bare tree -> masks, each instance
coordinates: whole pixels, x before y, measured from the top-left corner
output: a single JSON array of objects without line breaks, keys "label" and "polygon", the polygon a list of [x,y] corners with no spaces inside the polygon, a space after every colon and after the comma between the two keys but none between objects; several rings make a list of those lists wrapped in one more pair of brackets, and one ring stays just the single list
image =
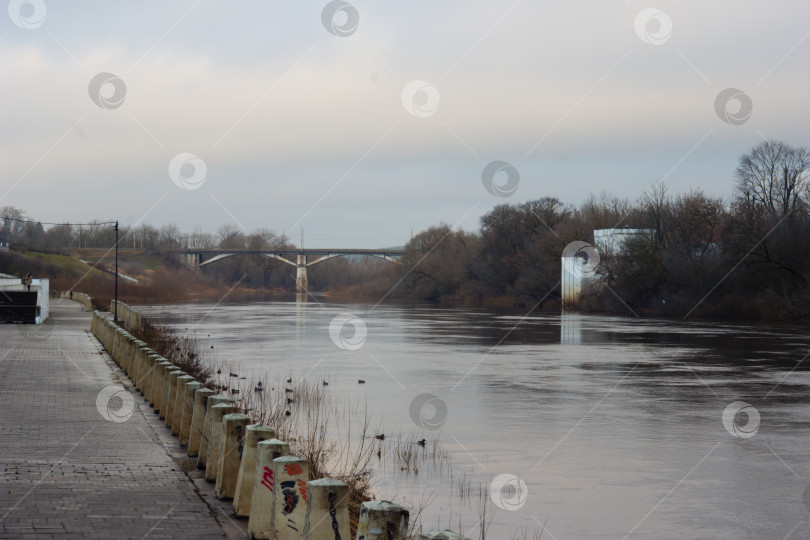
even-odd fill
[{"label": "bare tree", "polygon": [[280,246],[280,238],[271,230],[264,228],[258,228],[246,238],[247,249],[257,251],[274,248]]},{"label": "bare tree", "polygon": [[199,226],[193,232],[187,235],[187,247],[190,249],[213,249],[216,245],[216,241],[210,233],[203,232]]},{"label": "bare tree", "polygon": [[159,231],[159,249],[164,250],[170,250],[179,249],[182,235],[177,224],[168,224],[161,227]]},{"label": "bare tree", "polygon": [[0,216],[3,220],[0,223],[0,237],[4,242],[17,241],[24,229],[23,224],[20,220],[24,220],[28,219],[24,211],[13,206],[5,206],[0,209]]},{"label": "bare tree", "polygon": [[741,202],[766,210],[774,216],[784,215],[795,210],[801,203],[800,197],[808,188],[808,175],[810,175],[810,151],[803,147],[794,147],[781,141],[769,140],[756,146],[749,152],[741,157],[736,171],[737,185]]},{"label": "bare tree", "polygon": [[662,182],[657,182],[641,197],[641,204],[649,215],[652,227],[656,230],[657,240],[661,246],[666,247],[665,222],[670,203],[667,194],[667,186]]},{"label": "bare tree", "polygon": [[217,231],[217,235],[219,239],[219,247],[222,249],[228,249],[245,250],[245,237],[240,227],[232,224],[223,224]]},{"label": "bare tree", "polygon": [[726,217],[726,213],[721,199],[706,196],[701,189],[696,189],[687,194],[676,197],[671,205],[672,223],[671,231],[667,234],[668,243],[688,258],[703,257],[716,254],[717,246]]}]

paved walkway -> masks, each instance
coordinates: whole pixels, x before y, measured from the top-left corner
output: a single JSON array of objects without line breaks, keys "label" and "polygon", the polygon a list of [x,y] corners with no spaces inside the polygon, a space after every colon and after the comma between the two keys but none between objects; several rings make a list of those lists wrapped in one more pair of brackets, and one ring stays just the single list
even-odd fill
[{"label": "paved walkway", "polygon": [[[0,467],[3,473],[0,488],[0,535],[4,538],[244,538],[247,524],[230,519],[229,505],[212,498],[213,487],[200,480],[200,474],[189,466],[176,442],[137,392],[131,392],[131,385],[89,331],[91,314],[82,312],[79,304],[68,300],[52,300],[49,321],[39,327],[23,325],[0,325]],[[136,409],[127,421],[120,423],[104,420],[95,403],[100,390],[114,384],[126,386],[135,397]]]}]

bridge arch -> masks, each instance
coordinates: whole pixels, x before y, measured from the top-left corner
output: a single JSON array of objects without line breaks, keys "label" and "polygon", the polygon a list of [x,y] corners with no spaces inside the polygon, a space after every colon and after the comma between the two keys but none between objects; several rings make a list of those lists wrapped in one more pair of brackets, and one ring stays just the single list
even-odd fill
[{"label": "bridge arch", "polygon": [[[190,250],[185,252],[188,261],[195,270],[221,260],[238,255],[255,254],[275,259],[290,265],[296,267],[296,292],[307,292],[308,286],[307,267],[314,265],[339,256],[363,255],[376,257],[400,265],[398,258],[402,256],[405,251],[396,249],[384,250],[346,249],[323,250],[315,249],[307,249],[305,250],[278,250],[256,251],[224,250]],[[316,259],[308,262],[308,256],[320,256]],[[214,255],[210,259],[202,260],[205,255]],[[291,260],[290,256],[296,256],[295,261]]]}]

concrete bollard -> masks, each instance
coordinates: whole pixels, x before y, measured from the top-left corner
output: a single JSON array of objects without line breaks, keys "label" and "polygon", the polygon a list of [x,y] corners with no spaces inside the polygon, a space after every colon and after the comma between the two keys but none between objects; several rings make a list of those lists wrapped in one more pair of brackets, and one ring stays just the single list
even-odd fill
[{"label": "concrete bollard", "polygon": [[127,359],[122,354],[122,344],[125,339],[125,332],[119,328],[115,328],[114,331],[111,354],[116,363],[129,375],[128,364]]},{"label": "concrete bollard", "polygon": [[303,540],[320,540],[326,538],[343,538],[350,540],[350,526],[348,505],[349,499],[349,486],[338,480],[327,478],[309,481],[307,485],[308,502]]},{"label": "concrete bollard", "polygon": [[127,365],[133,361],[131,359],[134,351],[132,347],[133,339],[128,333],[122,330],[120,333],[120,337],[118,343],[117,355],[120,363]]},{"label": "concrete bollard", "polygon": [[113,343],[112,356],[118,364],[124,368],[125,372],[129,375],[130,374],[127,357],[126,359],[122,353],[123,348],[123,344],[126,339],[126,333],[121,328],[115,328],[115,334]]},{"label": "concrete bollard", "polygon": [[237,412],[237,408],[231,405],[225,404],[221,404],[212,406],[210,410],[212,416],[209,443],[209,451],[206,464],[205,480],[209,482],[215,482],[217,478],[219,466],[221,459],[222,442],[224,438],[223,431],[223,416]]},{"label": "concrete bollard", "polygon": [[145,358],[147,357],[150,350],[144,342],[133,341],[131,349],[132,351],[131,361],[133,365],[131,377],[136,387],[141,394],[143,394],[143,382],[142,378],[146,368],[145,365]]},{"label": "concrete bollard", "polygon": [[154,372],[160,357],[151,348],[144,351],[145,357],[145,372],[143,375],[144,399],[151,407],[154,402],[153,389]]},{"label": "concrete bollard", "polygon": [[146,395],[145,375],[149,368],[148,361],[149,356],[152,352],[150,348],[144,344],[136,343],[134,345],[134,350],[138,361],[137,376],[137,386],[142,396]]},{"label": "concrete bollard", "polygon": [[257,465],[254,477],[254,485],[248,527],[249,534],[251,539],[273,539],[273,515],[275,499],[275,486],[273,468],[273,460],[279,457],[289,455],[289,445],[277,439],[271,439],[257,444]]},{"label": "concrete bollard", "polygon": [[121,359],[120,348],[120,343],[123,339],[123,330],[119,328],[115,328],[113,338],[111,350],[111,355],[117,364],[122,365]]},{"label": "concrete bollard", "polygon": [[163,397],[165,390],[165,377],[167,369],[174,365],[161,357],[161,359],[156,368],[155,396],[154,409],[155,413],[159,414],[161,418],[163,417],[161,410],[163,406]]},{"label": "concrete bollard", "polygon": [[247,426],[251,421],[249,416],[237,412],[223,416],[223,435],[220,458],[220,462],[217,473],[215,493],[219,500],[234,499],[242,457],[243,457]]},{"label": "concrete bollard", "polygon": [[147,374],[150,368],[149,359],[154,352],[147,344],[140,342],[136,342],[135,349],[138,351],[137,356],[139,361],[138,376],[138,387],[142,395],[146,398],[148,392],[147,381]]},{"label": "concrete bollard", "polygon": [[120,362],[124,357],[124,356],[128,350],[127,348],[127,344],[131,337],[128,332],[120,328],[118,333],[119,337],[117,343],[117,348],[116,353]]},{"label": "concrete bollard", "polygon": [[149,349],[147,357],[147,371],[144,376],[145,380],[145,386],[146,390],[145,395],[145,399],[153,408],[155,400],[155,376],[158,364],[162,361],[162,357],[153,350]]},{"label": "concrete bollard", "polygon": [[234,514],[238,517],[248,517],[250,513],[252,495],[257,463],[257,447],[258,443],[275,438],[275,429],[261,424],[252,424],[247,426],[243,455],[240,464],[233,504]]},{"label": "concrete bollard", "polygon": [[211,428],[213,417],[211,409],[214,405],[225,404],[231,404],[228,397],[217,395],[210,395],[206,401],[205,405],[206,409],[205,413],[205,417],[203,421],[203,430],[201,435],[199,452],[198,453],[197,468],[205,470],[207,467],[207,460],[210,448]]},{"label": "concrete bollard", "polygon": [[206,388],[199,388],[194,393],[194,400],[188,446],[187,453],[188,457],[197,457],[199,453],[200,445],[204,423],[207,397],[217,394],[213,390]]},{"label": "concrete bollard", "polygon": [[169,407],[169,396],[171,384],[171,372],[176,371],[182,372],[182,370],[173,364],[164,368],[163,393],[161,397],[161,407],[159,413],[159,419],[164,420],[167,418],[167,414]]},{"label": "concrete bollard", "polygon": [[123,360],[132,355],[137,349],[136,342],[137,340],[130,334],[124,330],[122,333],[123,338],[120,344],[120,353]]},{"label": "concrete bollard", "polygon": [[130,349],[134,355],[131,357],[135,359],[135,380],[136,386],[143,395],[143,375],[147,369],[145,363],[148,356],[152,352],[146,343],[133,338],[130,342]]},{"label": "concrete bollard", "polygon": [[132,377],[132,372],[131,368],[133,352],[132,348],[128,346],[131,342],[131,337],[123,330],[121,330],[116,332],[118,336],[115,347],[114,352],[117,361],[120,365],[125,366],[125,370],[130,378]]},{"label": "concrete bollard", "polygon": [[189,441],[194,402],[194,394],[196,390],[201,388],[202,384],[195,380],[184,384],[183,409],[183,417],[181,423],[179,442],[181,446],[187,446]]},{"label": "concrete bollard", "polygon": [[417,535],[417,540],[470,540],[469,538],[460,534],[454,532],[450,530],[446,530],[444,531],[435,531]]},{"label": "concrete bollard", "polygon": [[158,409],[158,405],[162,392],[162,380],[160,376],[161,365],[166,359],[156,353],[153,353],[155,358],[151,372],[150,389],[150,405],[156,412]]},{"label": "concrete bollard", "polygon": [[129,367],[129,375],[136,389],[140,392],[140,379],[139,375],[141,368],[141,356],[142,358],[144,344],[139,345],[135,345],[133,340],[133,347],[130,348],[131,353],[125,361]]},{"label": "concrete bollard", "polygon": [[172,426],[174,413],[174,405],[176,397],[177,383],[177,379],[186,373],[178,368],[177,369],[171,370],[168,377],[169,381],[168,393],[166,397],[167,401],[167,408],[165,420],[165,424],[168,429]]},{"label": "concrete bollard", "polygon": [[110,333],[109,335],[110,326],[107,320],[105,320],[100,323],[100,327],[99,331],[101,336],[102,343],[106,351],[109,353],[110,347]]},{"label": "concrete bollard", "polygon": [[172,410],[172,420],[171,431],[172,435],[179,437],[181,428],[184,409],[184,394],[185,384],[191,382],[195,381],[194,377],[190,375],[185,374],[178,377],[176,381],[175,398]]},{"label": "concrete bollard", "polygon": [[105,318],[102,322],[100,330],[102,337],[102,343],[109,354],[111,347],[112,336],[111,333],[111,325],[109,320]]},{"label": "concrete bollard", "polygon": [[141,364],[139,376],[139,381],[141,392],[145,400],[148,400],[149,394],[149,389],[148,385],[151,366],[150,360],[151,356],[155,352],[147,346],[138,346],[140,353],[140,364]]},{"label": "concrete bollard", "polygon": [[111,355],[115,355],[115,348],[117,341],[119,338],[118,327],[111,321],[108,322],[109,343],[110,347],[109,350]]},{"label": "concrete bollard", "polygon": [[109,352],[110,342],[110,327],[109,320],[105,317],[102,321],[100,316],[99,330],[101,338],[102,344],[107,352]]},{"label": "concrete bollard", "polygon": [[307,459],[289,455],[273,459],[273,471],[275,482],[275,506],[273,518],[273,529],[277,540],[299,540],[302,536],[308,504],[307,483],[309,479],[309,473]]},{"label": "concrete bollard", "polygon": [[371,501],[362,503],[361,507],[356,540],[407,540],[409,513],[406,509],[389,501]]}]

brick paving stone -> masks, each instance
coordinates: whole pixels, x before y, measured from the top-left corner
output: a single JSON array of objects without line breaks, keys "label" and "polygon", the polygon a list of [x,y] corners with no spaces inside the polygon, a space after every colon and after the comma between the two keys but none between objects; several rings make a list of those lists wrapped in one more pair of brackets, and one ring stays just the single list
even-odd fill
[{"label": "brick paving stone", "polygon": [[[78,303],[53,299],[48,321],[39,328],[23,325],[1,325],[0,332],[0,534],[1,538],[136,538],[245,538],[246,523],[234,519],[226,506],[213,498],[213,487],[202,481],[196,469],[190,470],[184,452],[130,382],[90,332],[91,314],[82,312]],[[136,405],[130,418],[120,424],[104,419],[95,402],[101,389],[114,384],[126,387]],[[114,411],[124,403],[120,398],[113,398],[109,405]]]}]

